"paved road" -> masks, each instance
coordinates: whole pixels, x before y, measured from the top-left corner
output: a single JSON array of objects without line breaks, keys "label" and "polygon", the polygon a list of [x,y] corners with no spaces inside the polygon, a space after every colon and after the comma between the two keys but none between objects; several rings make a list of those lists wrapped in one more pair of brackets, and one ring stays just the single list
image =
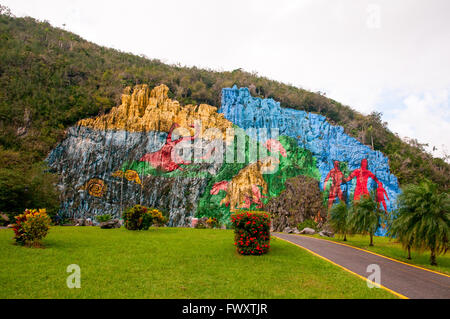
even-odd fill
[{"label": "paved road", "polygon": [[354,248],[329,241],[307,236],[273,233],[272,235],[299,245],[321,256],[326,258],[343,267],[366,278],[370,273],[366,272],[368,265],[373,264],[379,265],[381,272],[381,285],[393,291],[409,298],[432,299],[450,299],[450,277],[418,268],[398,262]]}]

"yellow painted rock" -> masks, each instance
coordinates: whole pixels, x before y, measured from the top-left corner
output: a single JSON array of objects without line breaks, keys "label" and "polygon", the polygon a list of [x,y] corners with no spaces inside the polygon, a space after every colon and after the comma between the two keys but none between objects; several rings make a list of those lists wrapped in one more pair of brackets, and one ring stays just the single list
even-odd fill
[{"label": "yellow painted rock", "polygon": [[207,104],[181,106],[179,102],[168,97],[169,88],[164,84],[157,86],[150,90],[147,84],[137,85],[132,89],[128,86],[124,91],[122,98],[122,104],[113,108],[108,114],[102,115],[95,118],[79,120],[78,125],[100,130],[125,130],[133,132],[159,131],[168,132],[173,123],[177,123],[182,128],[187,129],[190,135],[194,134],[193,127],[196,121],[201,121],[201,130],[199,137],[211,138],[210,134],[204,134],[206,129],[215,128],[222,132],[222,139],[226,137],[225,133],[227,128],[232,128],[232,123],[224,118],[223,114],[217,113],[217,108]]}]

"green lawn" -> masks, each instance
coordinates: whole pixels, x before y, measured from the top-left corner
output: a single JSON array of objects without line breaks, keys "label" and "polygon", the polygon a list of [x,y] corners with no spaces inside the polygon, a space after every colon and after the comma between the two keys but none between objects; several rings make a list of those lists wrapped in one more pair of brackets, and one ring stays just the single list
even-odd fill
[{"label": "green lawn", "polygon": [[334,238],[322,237],[317,234],[315,235],[308,235],[314,237],[334,241],[368,250],[397,260],[415,265],[450,275],[450,253],[438,256],[437,259],[438,266],[430,266],[430,251],[425,251],[421,253],[411,250],[411,260],[407,260],[407,251],[402,248],[401,244],[394,240],[387,237],[374,237],[374,247],[369,247],[369,236],[355,235],[351,236],[347,236],[347,241],[343,241],[343,237],[338,235]]},{"label": "green lawn", "polygon": [[[233,232],[229,230],[170,228],[152,228],[147,231],[130,231],[123,229],[104,230],[97,227],[52,227],[48,236],[44,241],[45,249],[21,247],[13,244],[13,231],[0,229],[0,298],[279,298],[397,298],[383,289],[368,288],[365,281],[289,243],[273,238],[271,251],[266,256],[241,256],[236,253],[233,244]],[[66,285],[66,267],[70,264],[78,264],[81,268],[81,289],[69,289]]]}]

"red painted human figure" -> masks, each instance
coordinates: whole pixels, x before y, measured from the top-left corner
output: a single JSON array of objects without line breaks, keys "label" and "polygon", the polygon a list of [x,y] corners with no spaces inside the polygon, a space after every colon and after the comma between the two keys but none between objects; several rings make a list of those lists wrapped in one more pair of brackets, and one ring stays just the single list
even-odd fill
[{"label": "red painted human figure", "polygon": [[348,177],[345,181],[346,183],[356,177],[357,182],[354,194],[354,200],[357,201],[364,195],[369,195],[369,192],[367,188],[367,183],[369,178],[372,178],[377,184],[376,201],[377,199],[378,204],[382,203],[385,210],[387,210],[386,205],[384,198],[385,194],[388,200],[389,200],[387,193],[382,184],[371,171],[367,169],[368,165],[367,159],[363,159],[361,162],[361,166],[359,169],[355,169]]},{"label": "red painted human figure", "polygon": [[344,176],[340,169],[339,165],[339,161],[334,161],[334,167],[328,174],[325,179],[324,184],[324,192],[326,189],[326,184],[331,177],[332,183],[329,194],[328,201],[328,208],[330,209],[334,202],[337,196],[342,202],[343,198],[343,194],[341,189],[340,186],[342,184]]},{"label": "red painted human figure", "polygon": [[177,140],[173,140],[172,137],[173,130],[179,126],[176,122],[171,127],[167,136],[165,143],[161,149],[155,152],[148,153],[141,157],[140,161],[144,161],[149,162],[151,166],[155,168],[160,169],[166,172],[170,172],[178,169],[183,170],[179,164],[183,164],[185,165],[192,163],[185,161],[176,154],[174,154],[174,158],[172,158],[172,151],[176,145],[184,141],[191,141],[197,138],[198,132],[193,136],[181,137]]},{"label": "red painted human figure", "polygon": [[377,185],[376,198],[379,208],[380,202],[383,206],[386,213],[387,211],[387,207],[384,196],[386,196],[386,198],[389,202],[389,198],[388,195],[386,191],[383,187],[381,182],[378,182]]}]

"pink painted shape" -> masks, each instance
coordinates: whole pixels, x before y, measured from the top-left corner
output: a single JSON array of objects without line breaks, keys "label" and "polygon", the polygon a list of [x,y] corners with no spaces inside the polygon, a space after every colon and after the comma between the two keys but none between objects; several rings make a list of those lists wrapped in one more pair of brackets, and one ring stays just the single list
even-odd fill
[{"label": "pink painted shape", "polygon": [[222,182],[215,183],[212,188],[210,192],[211,195],[217,195],[221,189],[225,191],[227,190],[228,182],[229,181],[220,181]]},{"label": "pink painted shape", "polygon": [[273,139],[268,139],[264,144],[265,147],[271,152],[278,152],[284,157],[288,156],[287,155],[287,153],[285,149],[281,143],[277,140]]}]

